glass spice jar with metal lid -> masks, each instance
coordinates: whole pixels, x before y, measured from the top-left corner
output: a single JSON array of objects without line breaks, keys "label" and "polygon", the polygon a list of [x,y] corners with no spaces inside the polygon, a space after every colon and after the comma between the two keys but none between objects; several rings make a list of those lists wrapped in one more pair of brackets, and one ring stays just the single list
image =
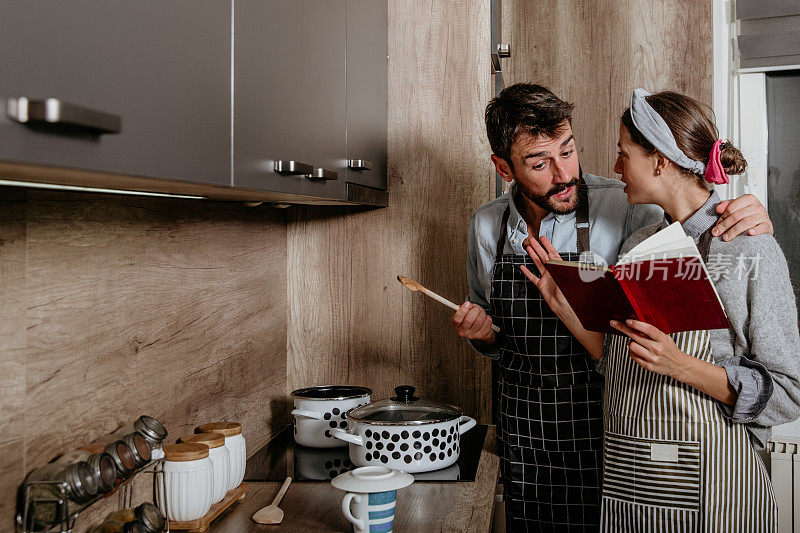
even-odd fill
[{"label": "glass spice jar with metal lid", "polygon": [[[137,456],[137,467],[145,464],[152,459],[159,459],[163,457],[162,447],[167,435],[167,430],[162,424],[152,417],[142,415],[133,423],[120,427],[112,433],[104,436],[93,444],[104,446],[111,442],[122,440],[131,446]],[[145,457],[146,461],[142,462]]]},{"label": "glass spice jar with metal lid", "polygon": [[135,468],[139,468],[149,463],[151,459],[151,449],[149,444],[143,436],[137,432],[133,432],[124,436],[123,441],[126,443],[133,453],[135,465]]},{"label": "glass spice jar with metal lid", "polygon": [[89,466],[98,484],[98,492],[102,494],[110,491],[115,487],[117,478],[117,470],[114,461],[110,455],[106,453],[94,453],[82,449],[78,449],[66,453],[59,457],[55,462],[64,463],[74,463],[82,461],[86,462]]},{"label": "glass spice jar with metal lid", "polygon": [[128,478],[136,469],[136,458],[131,447],[122,440],[107,443],[104,452],[111,456],[117,470],[117,476],[118,480],[123,480]]},{"label": "glass spice jar with metal lid", "polygon": [[146,415],[142,415],[132,424],[122,427],[113,434],[119,436],[124,440],[123,436],[136,433],[142,436],[145,440],[151,451],[150,455],[152,460],[163,458],[163,444],[165,443],[168,433],[164,425],[154,418]]},{"label": "glass spice jar with metal lid", "polygon": [[88,464],[84,462],[70,463],[63,463],[53,462],[38,468],[30,472],[23,483],[23,495],[27,492],[30,502],[34,502],[29,508],[28,523],[32,525],[35,530],[46,529],[54,525],[61,523],[80,510],[82,506],[98,494],[98,485]]},{"label": "glass spice jar with metal lid", "polygon": [[106,521],[117,521],[123,523],[135,521],[141,524],[144,529],[145,533],[161,533],[164,529],[166,525],[166,520],[156,505],[150,502],[145,502],[134,508],[127,508],[121,509],[110,514],[106,517]]}]

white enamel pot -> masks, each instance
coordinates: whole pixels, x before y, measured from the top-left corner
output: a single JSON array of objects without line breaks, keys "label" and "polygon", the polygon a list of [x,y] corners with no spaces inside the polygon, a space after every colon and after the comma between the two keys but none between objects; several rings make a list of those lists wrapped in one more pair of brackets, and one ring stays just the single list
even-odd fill
[{"label": "white enamel pot", "polygon": [[454,406],[421,400],[413,397],[413,387],[403,386],[396,389],[397,397],[381,401],[348,412],[347,417],[352,426],[349,431],[338,429],[332,430],[333,436],[348,443],[350,459],[356,466],[384,466],[410,473],[425,472],[447,468],[457,461],[460,451],[460,436],[474,427],[476,422],[472,417],[462,415],[460,409]]},{"label": "white enamel pot", "polygon": [[291,413],[294,417],[294,439],[299,445],[317,448],[329,448],[346,446],[346,443],[333,437],[332,433],[334,429],[348,429],[349,425],[345,415],[348,410],[369,404],[372,390],[366,387],[352,386],[318,386],[295,390],[292,393],[294,408]]}]

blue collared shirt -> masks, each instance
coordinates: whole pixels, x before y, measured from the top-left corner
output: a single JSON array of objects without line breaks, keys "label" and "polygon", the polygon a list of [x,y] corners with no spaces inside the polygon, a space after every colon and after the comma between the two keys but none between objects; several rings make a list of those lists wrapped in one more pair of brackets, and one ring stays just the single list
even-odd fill
[{"label": "blue collared shirt", "polygon": [[[641,228],[662,221],[664,214],[660,207],[647,204],[629,206],[622,181],[583,173],[588,190],[590,234],[590,249],[595,255],[594,262],[613,264],[617,261],[621,246],[631,234]],[[521,245],[528,235],[527,224],[513,200],[513,184],[511,190],[480,208],[473,214],[468,235],[468,256],[467,271],[469,287],[469,301],[480,305],[490,314],[491,277],[497,250],[497,242],[500,236],[502,217],[506,207],[511,206],[507,226],[507,236],[502,254],[528,255]],[[577,252],[576,212],[564,215],[548,214],[541,222],[538,235],[547,237],[559,252]],[[495,354],[480,352],[490,356]]]}]

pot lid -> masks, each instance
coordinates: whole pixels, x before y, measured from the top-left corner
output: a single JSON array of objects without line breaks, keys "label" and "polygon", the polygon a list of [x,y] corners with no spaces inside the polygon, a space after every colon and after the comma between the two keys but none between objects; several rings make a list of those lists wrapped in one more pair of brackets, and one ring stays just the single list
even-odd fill
[{"label": "pot lid", "polygon": [[326,385],[297,389],[291,393],[292,397],[300,399],[319,400],[340,400],[358,398],[364,397],[372,394],[372,390],[366,387],[346,385]]},{"label": "pot lid", "polygon": [[406,487],[412,484],[414,480],[413,476],[398,470],[382,466],[368,466],[355,469],[339,475],[330,482],[335,488],[349,492],[364,493],[369,493],[382,492],[396,490]]},{"label": "pot lid", "polygon": [[372,424],[387,425],[416,425],[449,421],[458,418],[462,415],[461,409],[455,406],[419,398],[414,395],[415,387],[404,385],[395,388],[396,396],[370,403],[347,412],[347,418],[354,421]]}]

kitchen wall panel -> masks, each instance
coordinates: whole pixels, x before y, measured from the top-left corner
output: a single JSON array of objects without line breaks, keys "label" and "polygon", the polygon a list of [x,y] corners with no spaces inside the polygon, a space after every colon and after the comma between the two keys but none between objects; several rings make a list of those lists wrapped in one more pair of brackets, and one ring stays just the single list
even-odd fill
[{"label": "kitchen wall panel", "polygon": [[387,396],[397,384],[414,384],[421,395],[457,404],[468,413],[487,421],[490,409],[489,365],[449,327],[450,311],[421,295],[411,293],[396,281],[398,273],[413,278],[456,302],[466,297],[466,235],[472,211],[493,197],[494,179],[482,118],[484,107],[491,96],[489,45],[489,1],[406,0],[389,3],[388,143],[390,207],[381,210],[349,211],[304,208],[291,211],[288,229],[288,281],[289,291],[288,370],[290,387],[342,382],[372,386],[376,398]]},{"label": "kitchen wall panel", "polygon": [[650,91],[673,89],[712,104],[712,73],[711,2],[703,0],[668,0],[657,2],[649,0],[544,0],[533,2],[522,0],[502,0],[502,40],[511,44],[512,57],[501,61],[506,84],[528,81],[545,85],[563,98],[576,104],[573,123],[583,170],[609,177],[616,177],[612,169],[616,158],[619,117],[626,106],[633,88],[642,87]]},{"label": "kitchen wall panel", "polygon": [[[239,204],[0,189],[0,379],[0,518],[1,524],[11,525],[15,491],[27,471],[48,461],[63,451],[88,443],[147,412],[165,423],[173,440],[206,420],[229,419],[241,420],[249,451],[254,451],[277,429],[287,423],[286,380],[286,213],[269,208],[249,208]],[[79,530],[116,504],[116,497],[81,517]],[[137,485],[136,498],[150,497],[149,477]]]}]

